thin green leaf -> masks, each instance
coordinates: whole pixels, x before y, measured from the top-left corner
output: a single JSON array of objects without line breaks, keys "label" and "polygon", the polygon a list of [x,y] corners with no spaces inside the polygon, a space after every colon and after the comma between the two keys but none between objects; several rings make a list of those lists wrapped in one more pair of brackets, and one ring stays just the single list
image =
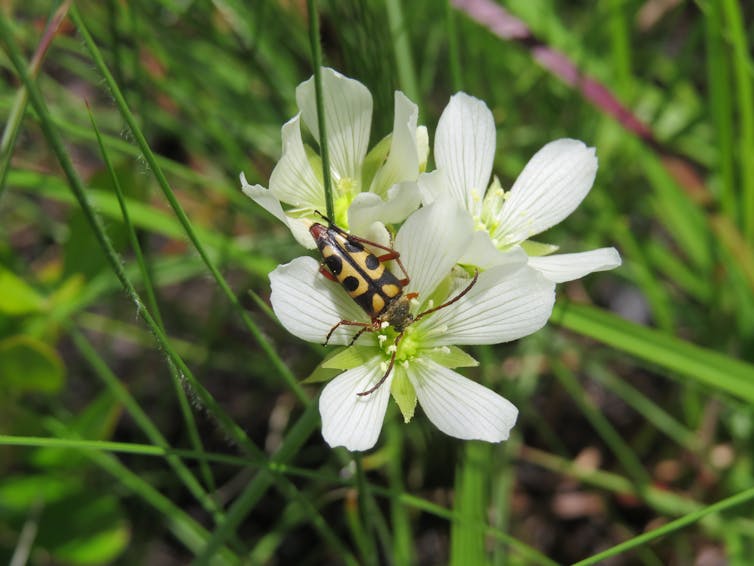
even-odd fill
[{"label": "thin green leaf", "polygon": [[661,332],[627,321],[617,316],[589,306],[561,302],[556,304],[552,320],[553,322],[663,368],[693,379],[714,390],[718,390],[750,403],[754,403],[754,366],[720,353],[697,346]]}]

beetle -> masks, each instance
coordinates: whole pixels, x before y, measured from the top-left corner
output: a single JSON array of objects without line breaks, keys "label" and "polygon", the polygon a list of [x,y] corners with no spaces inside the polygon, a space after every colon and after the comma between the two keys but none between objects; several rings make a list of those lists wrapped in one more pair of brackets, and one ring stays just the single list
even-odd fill
[{"label": "beetle", "polygon": [[[330,329],[325,340],[325,346],[336,329],[344,325],[361,327],[351,340],[351,345],[365,332],[378,332],[388,323],[397,333],[390,361],[385,373],[375,385],[357,395],[366,396],[377,390],[388,377],[394,365],[398,346],[408,326],[429,314],[455,303],[471,289],[478,279],[478,269],[466,288],[447,302],[412,316],[410,310],[410,301],[418,296],[416,292],[404,293],[404,289],[410,282],[409,276],[400,258],[399,252],[387,246],[350,234],[328,220],[328,226],[314,222],[309,229],[323,258],[320,272],[327,278],[340,284],[354,301],[370,316],[371,322],[341,320]],[[387,261],[395,261],[405,277],[400,278],[388,269]],[[386,252],[377,256],[366,247]]]}]

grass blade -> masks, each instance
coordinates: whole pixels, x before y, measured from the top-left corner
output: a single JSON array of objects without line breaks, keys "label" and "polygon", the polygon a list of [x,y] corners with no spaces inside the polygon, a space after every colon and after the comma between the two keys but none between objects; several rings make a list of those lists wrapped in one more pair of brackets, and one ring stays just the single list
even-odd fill
[{"label": "grass blade", "polygon": [[560,302],[555,307],[552,322],[606,344],[670,371],[677,372],[715,390],[727,393],[748,403],[754,403],[754,368],[749,364],[657,331],[625,320],[617,316],[589,306]]}]

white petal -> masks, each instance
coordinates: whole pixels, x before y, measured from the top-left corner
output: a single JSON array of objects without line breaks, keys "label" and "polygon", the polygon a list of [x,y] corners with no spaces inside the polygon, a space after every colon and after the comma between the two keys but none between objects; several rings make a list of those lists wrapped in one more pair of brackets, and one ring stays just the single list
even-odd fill
[{"label": "white petal", "polygon": [[270,179],[270,191],[281,201],[292,205],[298,208],[307,208],[311,210],[322,210],[325,205],[323,186],[315,175],[306,154],[300,132],[300,119],[298,115],[286,123],[282,129],[283,151],[282,157],[273,170]]},{"label": "white petal", "polygon": [[[361,166],[368,147],[373,102],[371,95],[367,88],[358,81],[346,77],[330,68],[321,68],[324,99],[324,109],[331,169],[336,173],[336,179],[344,177],[356,180],[360,179]],[[319,142],[319,131],[316,106],[315,87],[313,77],[297,86],[296,99],[305,124]]]},{"label": "white petal", "polygon": [[518,244],[533,235],[541,232],[558,223],[574,211],[588,193],[594,181],[598,164],[594,148],[589,148],[581,141],[570,139],[560,139],[547,144],[533,156],[515,182],[503,207],[500,220],[501,229],[494,236],[501,238],[504,244]]},{"label": "white petal", "polygon": [[511,430],[516,422],[518,411],[512,403],[491,390],[433,361],[427,359],[409,365],[408,376],[414,386],[419,403],[429,419],[443,432],[454,437],[464,439],[476,439],[491,442],[498,442],[508,439]]},{"label": "white petal", "polygon": [[525,252],[518,245],[506,251],[499,251],[491,240],[488,232],[481,230],[474,232],[473,238],[470,244],[458,262],[463,265],[475,266],[483,270],[498,265],[523,265],[527,262],[528,258]]},{"label": "white petal", "polygon": [[390,384],[393,372],[377,390],[365,397],[357,394],[367,390],[383,376],[384,372],[380,364],[381,356],[377,356],[371,361],[361,366],[345,372],[328,383],[320,396],[319,407],[322,420],[322,434],[326,442],[332,447],[343,446],[350,450],[359,451],[368,450],[374,446],[379,436],[390,395]]},{"label": "white petal", "polygon": [[416,140],[419,162],[419,167],[420,171],[424,171],[426,168],[429,152],[429,135],[426,126],[418,126],[416,133]]},{"label": "white petal", "polygon": [[613,269],[621,265],[622,261],[618,252],[614,247],[598,249],[580,253],[562,254],[529,258],[529,266],[537,270],[552,282],[559,283],[574,280],[593,272]]},{"label": "white petal", "polygon": [[459,300],[451,305],[432,314],[418,323],[435,334],[431,339],[434,346],[460,344],[493,344],[514,340],[533,333],[544,326],[552,312],[555,284],[527,266],[523,267],[504,265],[492,268],[480,274],[477,283]]},{"label": "white petal", "polygon": [[244,174],[245,173],[241,173],[242,190],[245,194],[286,225],[290,230],[296,240],[302,245],[308,249],[314,249],[316,245],[309,232],[309,226],[311,222],[305,219],[298,219],[287,216],[284,211],[279,200],[273,196],[272,192],[258,184],[252,185],[248,184]]},{"label": "white petal", "polygon": [[418,210],[407,219],[396,236],[395,249],[401,253],[401,259],[406,268],[411,279],[407,290],[419,293],[419,301],[426,299],[449,273],[465,250],[472,236],[473,222],[469,214],[460,208],[452,201],[445,199]]},{"label": "white petal", "polygon": [[496,135],[494,119],[491,112],[484,102],[462,92],[453,95],[439,119],[435,140],[435,160],[438,168],[445,173],[454,197],[459,205],[474,213],[487,187],[491,175],[496,143]]},{"label": "white petal", "polygon": [[[453,199],[454,197],[452,190],[443,171],[439,170],[435,170],[428,173],[422,173],[417,180],[423,204],[428,205],[436,200]],[[459,206],[464,207],[465,205],[459,201]]]},{"label": "white petal", "polygon": [[[363,238],[372,242],[374,242],[383,246],[391,248],[393,244],[392,235],[384,224],[380,222],[374,222],[366,228],[363,232],[359,232],[359,234],[363,234]],[[374,250],[378,255],[383,253],[377,250]]]},{"label": "white petal", "polygon": [[403,181],[415,181],[419,174],[419,157],[417,145],[417,127],[418,107],[412,102],[400,91],[395,91],[395,115],[390,149],[387,159],[377,172],[371,184],[370,191],[384,197],[390,187]]},{"label": "white petal", "polygon": [[[280,321],[287,330],[299,338],[312,342],[323,343],[330,330],[341,320],[347,320],[369,322],[369,318],[347,294],[339,284],[328,279],[319,272],[319,263],[311,257],[300,257],[287,264],[279,266],[269,274],[272,292],[270,298],[273,309]],[[330,337],[329,344],[348,344],[354,334],[358,331],[358,327],[341,325]]]},{"label": "white petal", "polygon": [[357,194],[352,202],[348,212],[349,227],[354,234],[365,234],[369,226],[375,222],[379,222],[393,224],[401,222],[410,214],[417,209],[421,201],[417,184],[411,181],[406,181],[393,186],[387,193],[385,200],[375,193],[365,192]]}]

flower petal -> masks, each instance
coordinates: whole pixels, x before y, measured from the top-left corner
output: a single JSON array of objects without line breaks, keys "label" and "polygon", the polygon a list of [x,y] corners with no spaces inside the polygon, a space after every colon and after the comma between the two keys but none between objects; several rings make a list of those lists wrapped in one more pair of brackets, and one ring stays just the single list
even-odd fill
[{"label": "flower petal", "polygon": [[411,279],[407,290],[419,293],[419,301],[428,298],[441,281],[447,276],[466,248],[472,236],[473,222],[469,215],[450,200],[444,199],[418,210],[407,219],[396,236],[395,249],[400,252],[402,261],[406,268]]},{"label": "flower petal", "polygon": [[342,446],[354,451],[368,450],[374,446],[379,436],[390,395],[390,388],[393,372],[379,388],[369,395],[361,396],[357,394],[369,389],[385,373],[381,366],[382,355],[377,357],[361,366],[345,372],[331,381],[323,390],[318,403],[322,421],[322,434],[325,440],[331,447]]},{"label": "flower petal", "polygon": [[[330,68],[321,68],[324,99],[324,110],[327,132],[329,154],[332,168],[337,180],[344,177],[356,180],[360,179],[361,165],[366,154],[370,133],[372,110],[372,97],[368,89],[358,81],[348,78]],[[315,88],[313,77],[297,86],[296,99],[304,122],[317,141],[320,142],[316,105]]]},{"label": "flower petal", "polygon": [[516,422],[518,411],[512,403],[491,390],[465,377],[430,360],[423,360],[410,364],[407,373],[416,391],[419,403],[429,419],[443,432],[454,437],[464,439],[476,439],[491,442],[498,442],[508,439],[511,430]]},{"label": "flower petal", "polygon": [[475,266],[483,270],[498,265],[509,265],[516,264],[522,266],[527,263],[528,257],[519,245],[505,251],[497,249],[491,240],[488,232],[479,230],[474,233],[470,244],[458,262],[463,265]]},{"label": "flower petal", "polygon": [[491,112],[484,102],[462,92],[453,95],[439,119],[435,139],[435,159],[438,169],[443,171],[448,181],[453,196],[459,204],[472,213],[476,213],[488,184],[492,169],[496,143],[496,133],[494,119]]},{"label": "flower petal", "polygon": [[560,139],[547,144],[533,156],[515,182],[502,209],[499,231],[493,235],[505,244],[518,244],[535,234],[539,233],[558,223],[574,211],[588,193],[594,181],[598,164],[594,148],[588,148],[582,141],[571,139]]},{"label": "flower petal", "polygon": [[386,161],[376,173],[369,190],[383,197],[387,197],[387,191],[396,184],[405,181],[415,181],[419,174],[419,157],[417,145],[417,129],[418,107],[400,91],[396,91],[394,98],[395,112],[393,129],[390,149]]},{"label": "flower petal", "polygon": [[417,127],[416,134],[416,140],[419,163],[419,169],[421,173],[426,169],[429,153],[429,135],[426,126],[421,125]]},{"label": "flower petal", "polygon": [[307,157],[300,131],[300,116],[297,115],[286,123],[282,129],[283,155],[274,168],[270,177],[270,189],[273,195],[281,201],[297,207],[312,210],[323,209],[325,205],[323,186],[315,174]]},{"label": "flower petal", "polygon": [[242,190],[245,194],[286,225],[291,231],[296,240],[302,245],[308,249],[314,249],[316,245],[308,230],[311,222],[305,219],[300,219],[292,218],[286,215],[279,200],[273,195],[271,191],[257,184],[253,185],[248,184],[244,173],[240,173],[240,178],[242,186]]},{"label": "flower petal", "polygon": [[366,234],[369,227],[375,222],[389,223],[393,224],[401,222],[418,207],[421,201],[417,184],[412,181],[406,181],[392,186],[388,191],[386,201],[375,193],[365,192],[357,194],[352,202],[348,212],[349,227],[354,234]]},{"label": "flower petal", "polygon": [[542,273],[544,277],[556,283],[560,283],[577,279],[596,271],[603,271],[613,269],[621,265],[622,261],[618,252],[614,247],[598,249],[580,253],[560,254],[538,257],[531,257],[528,262],[531,267]]},{"label": "flower petal", "polygon": [[480,274],[477,283],[458,301],[436,312],[419,322],[427,331],[434,346],[461,344],[493,344],[514,340],[533,333],[544,326],[552,312],[555,285],[532,268],[505,265],[494,267]]},{"label": "flower petal", "polygon": [[[311,257],[300,257],[287,264],[279,266],[269,274],[272,292],[270,298],[273,309],[280,321],[287,330],[299,338],[312,342],[323,343],[330,330],[341,320],[347,320],[369,322],[369,318],[347,294],[339,284],[325,278],[319,271],[319,263]],[[348,344],[358,329],[353,326],[341,325],[330,338],[329,344]]]},{"label": "flower petal", "polygon": [[[443,171],[437,169],[428,173],[422,173],[417,180],[421,195],[423,204],[428,205],[437,200],[447,199],[455,199],[454,194]],[[463,202],[459,202],[459,206],[464,206]]]}]

